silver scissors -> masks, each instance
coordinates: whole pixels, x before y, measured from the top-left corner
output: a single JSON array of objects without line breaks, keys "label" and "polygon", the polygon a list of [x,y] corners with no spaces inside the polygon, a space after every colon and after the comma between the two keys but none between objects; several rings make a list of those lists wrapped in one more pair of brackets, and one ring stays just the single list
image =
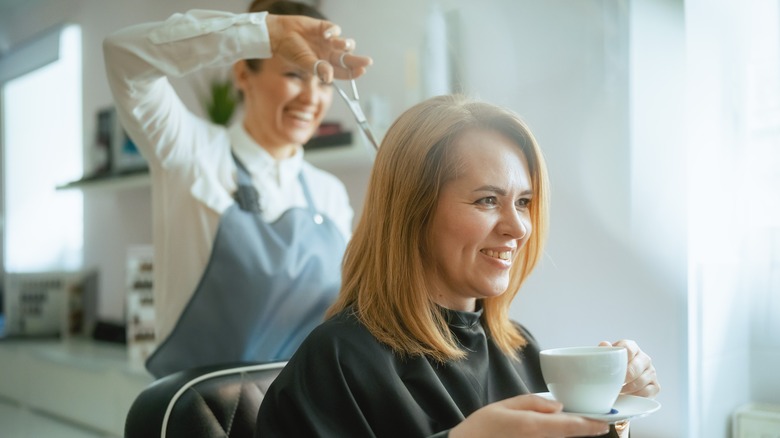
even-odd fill
[{"label": "silver scissors", "polygon": [[[351,71],[345,64],[343,59],[347,52],[344,52],[341,56],[340,60],[342,67],[350,71],[350,76],[349,81],[351,85],[352,96],[348,95],[343,89],[334,83],[333,86],[345,102],[350,110],[353,114],[360,128],[370,143],[374,146],[375,150],[378,150],[379,146],[375,136],[359,103],[359,95],[355,80],[351,76]],[[317,64],[324,61],[319,59],[314,66],[315,76],[317,73]]]}]

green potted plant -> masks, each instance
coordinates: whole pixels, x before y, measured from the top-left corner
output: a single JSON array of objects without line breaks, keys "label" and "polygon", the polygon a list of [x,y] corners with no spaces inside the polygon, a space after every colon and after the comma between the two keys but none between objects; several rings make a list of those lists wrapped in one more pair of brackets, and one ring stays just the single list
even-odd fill
[{"label": "green potted plant", "polygon": [[206,103],[206,110],[211,121],[217,124],[225,126],[229,123],[238,102],[238,95],[230,79],[214,80],[211,84],[211,91],[209,99]]}]

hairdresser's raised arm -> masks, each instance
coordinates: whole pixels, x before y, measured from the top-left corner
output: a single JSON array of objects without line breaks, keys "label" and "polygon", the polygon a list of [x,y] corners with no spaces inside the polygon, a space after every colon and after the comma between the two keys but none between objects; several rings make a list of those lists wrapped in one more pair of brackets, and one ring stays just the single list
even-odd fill
[{"label": "hairdresser's raised arm", "polygon": [[[308,17],[269,15],[265,12],[236,14],[218,11],[192,10],[183,14],[178,13],[161,22],[146,23],[127,27],[107,37],[103,45],[108,80],[123,125],[147,158],[163,155],[171,149],[170,143],[175,140],[185,144],[193,143],[193,139],[181,138],[182,135],[199,136],[206,135],[192,128],[194,121],[166,77],[178,77],[206,68],[227,67],[242,59],[269,58],[276,53],[311,71],[317,59],[323,59],[336,64],[335,77],[348,78],[350,71],[340,66],[342,54],[355,48],[354,40],[340,38],[340,29],[332,23]],[[349,53],[343,58],[354,78],[365,72],[365,67],[371,64],[371,59]],[[323,79],[328,81],[334,76],[334,69],[330,64],[320,63],[318,71]]]},{"label": "hairdresser's raised arm", "polygon": [[158,162],[166,162],[188,156],[187,149],[200,138],[211,136],[207,122],[194,116],[182,102],[169,81],[168,77],[178,77],[206,68],[228,68],[237,61],[248,58],[269,58],[271,54],[270,42],[265,19],[267,12],[238,14],[216,11],[195,10],[174,14],[164,21],[139,24],[122,29],[107,37],[103,45],[107,77],[122,124],[152,166]]}]

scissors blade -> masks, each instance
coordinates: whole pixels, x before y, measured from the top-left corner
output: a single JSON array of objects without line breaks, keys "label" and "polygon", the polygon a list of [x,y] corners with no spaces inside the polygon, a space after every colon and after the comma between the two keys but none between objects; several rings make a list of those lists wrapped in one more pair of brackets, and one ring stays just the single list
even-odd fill
[{"label": "scissors blade", "polygon": [[366,117],[358,101],[349,97],[346,92],[336,85],[336,90],[345,102],[354,116],[360,128],[374,148],[378,150],[379,145],[369,125]]},{"label": "scissors blade", "polygon": [[340,87],[336,87],[336,89],[343,99],[356,119],[358,123],[363,123],[367,120],[358,102],[349,97]]},{"label": "scissors blade", "polygon": [[379,150],[379,145],[370,127],[367,122],[363,122],[365,123],[359,123],[359,125],[362,131],[372,145],[374,146],[375,150]]},{"label": "scissors blade", "polygon": [[367,119],[357,101],[350,101],[349,106],[357,121],[362,124],[367,123]]}]

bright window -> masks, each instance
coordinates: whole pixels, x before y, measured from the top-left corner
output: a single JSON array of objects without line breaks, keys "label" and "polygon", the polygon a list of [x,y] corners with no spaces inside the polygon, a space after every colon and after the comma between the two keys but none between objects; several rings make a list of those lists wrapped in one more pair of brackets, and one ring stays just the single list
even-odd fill
[{"label": "bright window", "polygon": [[[2,113],[3,177],[5,222],[3,240],[4,241],[4,272],[24,272],[78,269],[82,263],[83,231],[83,217],[82,194],[77,191],[56,191],[57,186],[79,178],[83,172],[82,94],[81,75],[81,34],[79,26],[68,26],[57,30],[59,38],[52,39],[59,44],[58,55],[54,61],[6,80],[2,85]],[[13,54],[24,54],[20,58],[35,59],[37,44],[29,44]],[[15,67],[20,62],[4,63]]]}]

